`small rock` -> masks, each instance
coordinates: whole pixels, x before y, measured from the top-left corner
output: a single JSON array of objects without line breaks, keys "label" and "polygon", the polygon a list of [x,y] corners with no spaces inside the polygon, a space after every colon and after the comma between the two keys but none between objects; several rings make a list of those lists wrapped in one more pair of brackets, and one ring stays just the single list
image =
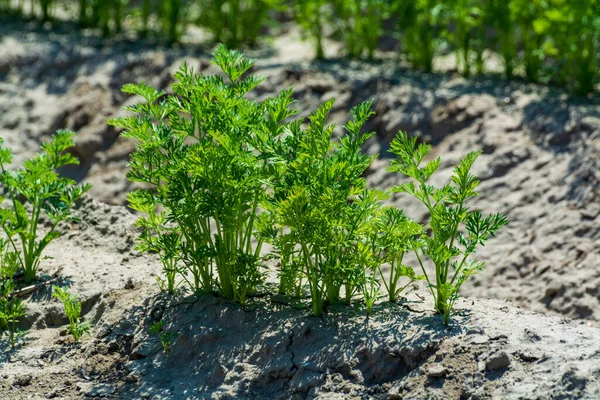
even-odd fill
[{"label": "small rock", "polygon": [[477,335],[473,335],[470,339],[470,343],[475,344],[484,344],[488,342],[489,341],[489,337],[487,335],[475,334]]},{"label": "small rock", "polygon": [[137,346],[133,349],[130,357],[132,360],[136,360],[143,359],[147,357],[160,351],[157,343],[153,342],[143,342]]},{"label": "small rock", "polygon": [[211,375],[210,382],[213,387],[217,387],[223,383],[226,377],[228,370],[223,366],[221,364],[217,363],[214,368]]},{"label": "small rock", "polygon": [[402,400],[403,398],[402,393],[404,390],[404,383],[400,383],[395,385],[388,391],[387,396],[387,400]]},{"label": "small rock", "polygon": [[32,377],[31,375],[27,374],[23,375],[19,375],[14,377],[12,381],[12,386],[19,386],[23,387],[27,386],[31,383]]},{"label": "small rock", "polygon": [[114,394],[116,390],[115,386],[108,384],[96,384],[90,383],[84,382],[86,383],[78,383],[78,387],[83,395],[91,397],[110,397]]},{"label": "small rock", "polygon": [[131,373],[123,378],[124,381],[128,383],[134,383],[138,381],[139,381],[139,376],[134,372]]},{"label": "small rock", "polygon": [[494,354],[489,357],[487,361],[486,366],[487,370],[492,371],[509,368],[511,360],[508,354],[503,351]]},{"label": "small rock", "polygon": [[52,399],[58,397],[58,391],[55,389],[46,393],[45,396],[48,399]]},{"label": "small rock", "polygon": [[440,364],[436,364],[428,369],[427,376],[430,378],[440,378],[445,377],[448,371],[447,368]]}]

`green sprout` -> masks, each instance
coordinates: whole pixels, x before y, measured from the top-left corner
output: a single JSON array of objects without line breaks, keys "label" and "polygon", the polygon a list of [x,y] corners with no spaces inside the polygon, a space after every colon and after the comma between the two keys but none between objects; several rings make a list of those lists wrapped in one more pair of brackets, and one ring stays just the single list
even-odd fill
[{"label": "green sprout", "polygon": [[81,314],[82,305],[76,296],[70,293],[66,290],[55,285],[53,285],[53,296],[62,302],[67,316],[69,320],[69,331],[73,337],[76,344],[85,333],[90,335],[90,325],[86,322],[82,321]]}]

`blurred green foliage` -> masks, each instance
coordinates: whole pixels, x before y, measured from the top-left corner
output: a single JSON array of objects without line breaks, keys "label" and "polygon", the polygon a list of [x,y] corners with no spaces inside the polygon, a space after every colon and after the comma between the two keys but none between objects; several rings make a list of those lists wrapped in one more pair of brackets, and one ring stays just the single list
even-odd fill
[{"label": "blurred green foliage", "polygon": [[[324,40],[341,41],[345,57],[373,59],[382,40],[396,37],[401,52],[415,68],[430,72],[434,70],[436,56],[452,51],[456,56],[457,69],[465,76],[485,73],[486,60],[496,55],[501,62],[504,76],[508,79],[521,75],[531,82],[556,83],[583,95],[592,92],[600,80],[600,0],[225,0],[72,0],[68,3],[78,16],[81,27],[98,29],[108,36],[120,33],[124,24],[130,29],[137,30],[141,38],[152,36],[175,43],[180,41],[187,25],[192,24],[209,31],[213,40],[234,48],[257,44],[258,39],[267,33],[266,28],[277,23],[278,16],[287,15],[295,20],[302,32],[313,44],[316,58],[325,58]],[[55,19],[56,0],[0,0],[0,14],[9,15],[34,16],[45,22]]]}]

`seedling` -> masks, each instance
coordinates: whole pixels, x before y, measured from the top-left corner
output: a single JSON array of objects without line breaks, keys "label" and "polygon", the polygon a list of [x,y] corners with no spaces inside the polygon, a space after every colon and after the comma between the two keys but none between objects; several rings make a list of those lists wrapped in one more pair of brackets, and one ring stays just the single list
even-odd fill
[{"label": "seedling", "polygon": [[482,38],[476,37],[476,33],[483,33],[484,37],[486,32],[477,32],[482,23],[483,12],[482,7],[482,2],[477,0],[455,0],[448,8],[451,14],[452,19],[454,22],[454,30],[449,35],[450,40],[456,48],[457,52],[457,64],[462,71],[464,76],[469,76],[473,62],[472,55],[474,45],[477,39],[482,40]]},{"label": "seedling", "polygon": [[65,310],[65,312],[69,320],[69,331],[72,335],[76,344],[85,333],[90,335],[90,325],[86,322],[82,321],[81,312],[82,305],[76,296],[70,293],[65,289],[53,285],[53,291],[52,295],[63,303]]},{"label": "seedling", "polygon": [[141,37],[145,39],[148,35],[149,29],[149,23],[150,17],[152,13],[152,0],[142,0],[140,13],[141,13],[142,24]]},{"label": "seedling", "polygon": [[14,293],[15,286],[13,280],[13,269],[3,269],[0,284],[0,334],[5,331],[8,337],[9,342],[12,348],[14,349],[18,340],[23,334],[16,326],[22,317],[26,316],[26,312],[22,300],[11,295]]},{"label": "seedling", "polygon": [[178,43],[180,40],[183,33],[186,21],[184,7],[185,0],[164,0],[162,3],[162,9],[160,14],[163,32],[171,43]]},{"label": "seedling", "polygon": [[[77,220],[72,216],[72,208],[76,201],[91,187],[87,184],[77,186],[73,180],[59,176],[55,170],[68,164],[78,164],[78,160],[66,151],[74,145],[72,132],[59,130],[50,142],[41,145],[42,152],[31,159],[24,162],[22,167],[14,171],[7,170],[12,161],[12,151],[3,145],[3,139],[0,138],[0,186],[7,192],[12,204],[12,208],[0,208],[0,225],[6,236],[12,251],[16,254],[19,267],[23,270],[25,282],[32,282],[36,277],[43,251],[51,241],[62,235],[55,230],[60,222]],[[50,223],[50,228],[42,237],[39,231],[40,220],[43,215]],[[23,199],[31,206],[26,209]]]},{"label": "seedling", "polygon": [[46,22],[52,20],[52,15],[53,1],[51,0],[40,0],[39,2],[41,7],[42,15],[42,21]]},{"label": "seedling", "polygon": [[152,324],[150,328],[150,332],[158,336],[162,345],[164,353],[168,355],[178,336],[176,332],[164,329],[164,320],[160,320]]},{"label": "seedling", "polygon": [[[484,245],[489,238],[494,236],[499,229],[509,221],[501,214],[494,214],[484,217],[480,211],[472,211],[464,204],[468,199],[477,196],[476,188],[480,181],[469,171],[481,152],[473,152],[464,157],[454,169],[451,182],[438,189],[427,183],[440,164],[439,158],[423,163],[429,152],[431,146],[422,143],[417,146],[417,139],[408,137],[406,133],[400,132],[392,142],[390,151],[398,157],[390,162],[388,170],[392,172],[398,172],[410,178],[409,182],[393,187],[394,191],[410,194],[426,206],[430,215],[428,226],[429,234],[422,235],[423,244],[414,251],[434,299],[434,306],[437,313],[443,315],[444,323],[448,324],[453,307],[459,296],[459,289],[469,276],[483,269],[484,263],[470,259],[479,245]],[[435,280],[430,276],[423,263],[423,257],[429,258],[435,266]]]}]

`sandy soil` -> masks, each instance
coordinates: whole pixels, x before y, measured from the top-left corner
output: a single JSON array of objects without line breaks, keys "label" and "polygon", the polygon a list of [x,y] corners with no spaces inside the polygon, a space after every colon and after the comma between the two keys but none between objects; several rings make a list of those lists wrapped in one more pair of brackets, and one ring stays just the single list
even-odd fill
[{"label": "sandy soil", "polygon": [[[87,198],[78,211],[81,223],[63,228],[69,232],[52,245],[42,272],[50,276],[60,270],[60,285],[69,285],[83,299],[85,317],[93,326],[92,334],[76,346],[64,330],[66,320],[58,302],[50,297],[49,289],[42,289],[26,301],[30,314],[21,326],[28,332],[24,343],[16,350],[0,355],[0,398],[15,399],[61,398],[180,399],[201,398],[224,399],[403,399],[573,399],[596,398],[600,393],[600,330],[585,323],[521,310],[506,301],[466,298],[458,304],[459,313],[447,329],[431,311],[427,292],[413,290],[401,304],[378,303],[373,316],[366,319],[362,305],[329,309],[323,319],[311,317],[309,308],[290,308],[286,299],[275,296],[254,296],[245,308],[213,296],[178,296],[170,298],[160,294],[153,279],[161,267],[155,258],[142,255],[131,248],[134,235],[133,218],[123,207],[106,205]],[[151,323],[164,319],[167,329],[179,333],[172,351],[166,356],[157,337],[149,333]]]},{"label": "sandy soil", "polygon": [[[93,335],[80,346],[70,344],[62,327],[66,321],[58,304],[43,290],[28,299],[27,344],[17,351],[0,356],[0,398],[75,398],[99,396],[127,398],[233,398],[245,395],[249,398],[405,398],[597,398],[599,394],[600,334],[593,326],[600,324],[600,99],[575,99],[561,91],[487,77],[467,81],[453,74],[427,75],[399,68],[395,62],[367,63],[339,61],[310,62],[311,49],[291,32],[271,47],[250,52],[259,60],[255,70],[269,76],[256,95],[269,96],[284,87],[294,86],[299,108],[306,114],[325,99],[337,98],[331,122],[345,123],[350,106],[373,97],[377,114],[369,126],[378,133],[367,149],[382,156],[370,169],[369,184],[388,188],[399,180],[385,172],[386,149],[395,132],[403,129],[434,144],[434,154],[444,157],[437,183],[446,178],[457,159],[470,150],[484,150],[476,169],[482,180],[479,199],[472,205],[485,211],[507,213],[511,223],[478,254],[487,264],[486,270],[464,286],[464,325],[447,331],[431,321],[427,302],[422,303],[417,295],[401,307],[384,307],[367,323],[360,310],[335,310],[324,321],[308,319],[305,311],[291,311],[278,305],[281,299],[257,298],[246,311],[215,298],[165,300],[158,295],[153,274],[160,271],[155,259],[133,251],[135,218],[123,207],[126,193],[133,188],[123,174],[132,145],[104,122],[119,113],[122,106],[134,101],[118,91],[124,82],[139,81],[167,90],[175,70],[186,60],[199,71],[212,70],[208,62],[209,49],[188,45],[172,49],[121,42],[104,45],[94,37],[75,37],[69,30],[51,32],[0,20],[0,134],[15,151],[18,163],[31,155],[57,128],[75,129],[80,167],[63,172],[94,185],[90,195],[79,210],[83,221],[47,250],[53,258],[42,266],[49,276],[60,270],[62,278],[83,298],[86,317],[94,326]],[[165,358],[156,340],[148,335],[149,322],[159,319],[169,307],[170,327],[181,332],[176,350]],[[404,196],[391,199],[415,219],[425,219],[424,211]],[[489,298],[510,299],[515,306],[559,317],[542,316]],[[240,321],[247,322],[247,329],[240,331]]]}]

